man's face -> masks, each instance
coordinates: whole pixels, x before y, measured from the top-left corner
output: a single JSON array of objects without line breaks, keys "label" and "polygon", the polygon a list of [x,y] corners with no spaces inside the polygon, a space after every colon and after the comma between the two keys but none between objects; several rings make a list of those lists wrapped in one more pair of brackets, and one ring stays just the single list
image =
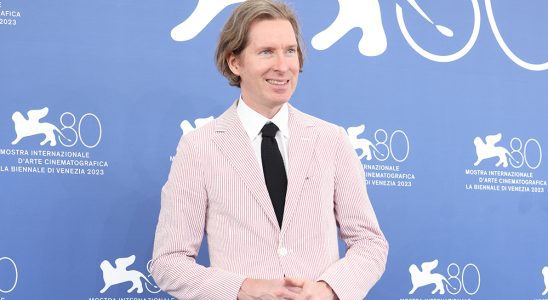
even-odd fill
[{"label": "man's face", "polygon": [[300,68],[295,33],[289,21],[280,19],[273,20],[260,20],[252,23],[248,34],[248,44],[239,56],[231,55],[228,60],[229,65],[233,73],[240,76],[241,80],[240,86],[243,99],[252,108],[259,112],[276,110],[289,100],[296,87]]}]

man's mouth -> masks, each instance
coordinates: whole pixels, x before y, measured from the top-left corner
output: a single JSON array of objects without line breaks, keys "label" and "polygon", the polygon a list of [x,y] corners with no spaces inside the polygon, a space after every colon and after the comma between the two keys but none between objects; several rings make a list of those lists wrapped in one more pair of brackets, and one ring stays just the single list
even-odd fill
[{"label": "man's mouth", "polygon": [[286,84],[290,81],[288,80],[281,80],[267,79],[266,81],[271,84],[274,85],[281,86]]}]

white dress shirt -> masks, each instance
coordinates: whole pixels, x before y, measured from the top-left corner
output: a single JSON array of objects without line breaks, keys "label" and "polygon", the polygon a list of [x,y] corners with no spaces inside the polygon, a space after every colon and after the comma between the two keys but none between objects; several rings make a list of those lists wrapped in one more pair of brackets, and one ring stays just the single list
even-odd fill
[{"label": "white dress shirt", "polygon": [[262,139],[261,131],[266,122],[273,122],[279,129],[275,137],[284,163],[286,174],[288,171],[287,148],[289,135],[288,130],[288,107],[287,103],[284,104],[276,115],[271,119],[267,118],[250,108],[240,96],[237,106],[237,113],[240,120],[251,141],[252,146],[262,171],[261,147]]}]

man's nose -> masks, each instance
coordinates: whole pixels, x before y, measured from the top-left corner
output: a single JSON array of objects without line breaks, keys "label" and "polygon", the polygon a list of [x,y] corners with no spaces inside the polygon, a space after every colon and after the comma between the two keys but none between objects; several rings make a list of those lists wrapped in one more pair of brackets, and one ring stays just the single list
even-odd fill
[{"label": "man's nose", "polygon": [[289,59],[290,58],[286,57],[285,53],[278,53],[275,58],[274,66],[274,70],[277,71],[284,72],[288,71],[289,67]]}]

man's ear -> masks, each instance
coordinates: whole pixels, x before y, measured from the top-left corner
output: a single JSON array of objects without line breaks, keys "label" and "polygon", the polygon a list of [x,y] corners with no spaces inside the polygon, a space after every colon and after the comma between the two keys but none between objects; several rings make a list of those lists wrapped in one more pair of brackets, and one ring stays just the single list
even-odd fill
[{"label": "man's ear", "polygon": [[240,60],[238,56],[233,53],[230,53],[227,57],[227,63],[232,73],[238,76],[240,76]]}]

